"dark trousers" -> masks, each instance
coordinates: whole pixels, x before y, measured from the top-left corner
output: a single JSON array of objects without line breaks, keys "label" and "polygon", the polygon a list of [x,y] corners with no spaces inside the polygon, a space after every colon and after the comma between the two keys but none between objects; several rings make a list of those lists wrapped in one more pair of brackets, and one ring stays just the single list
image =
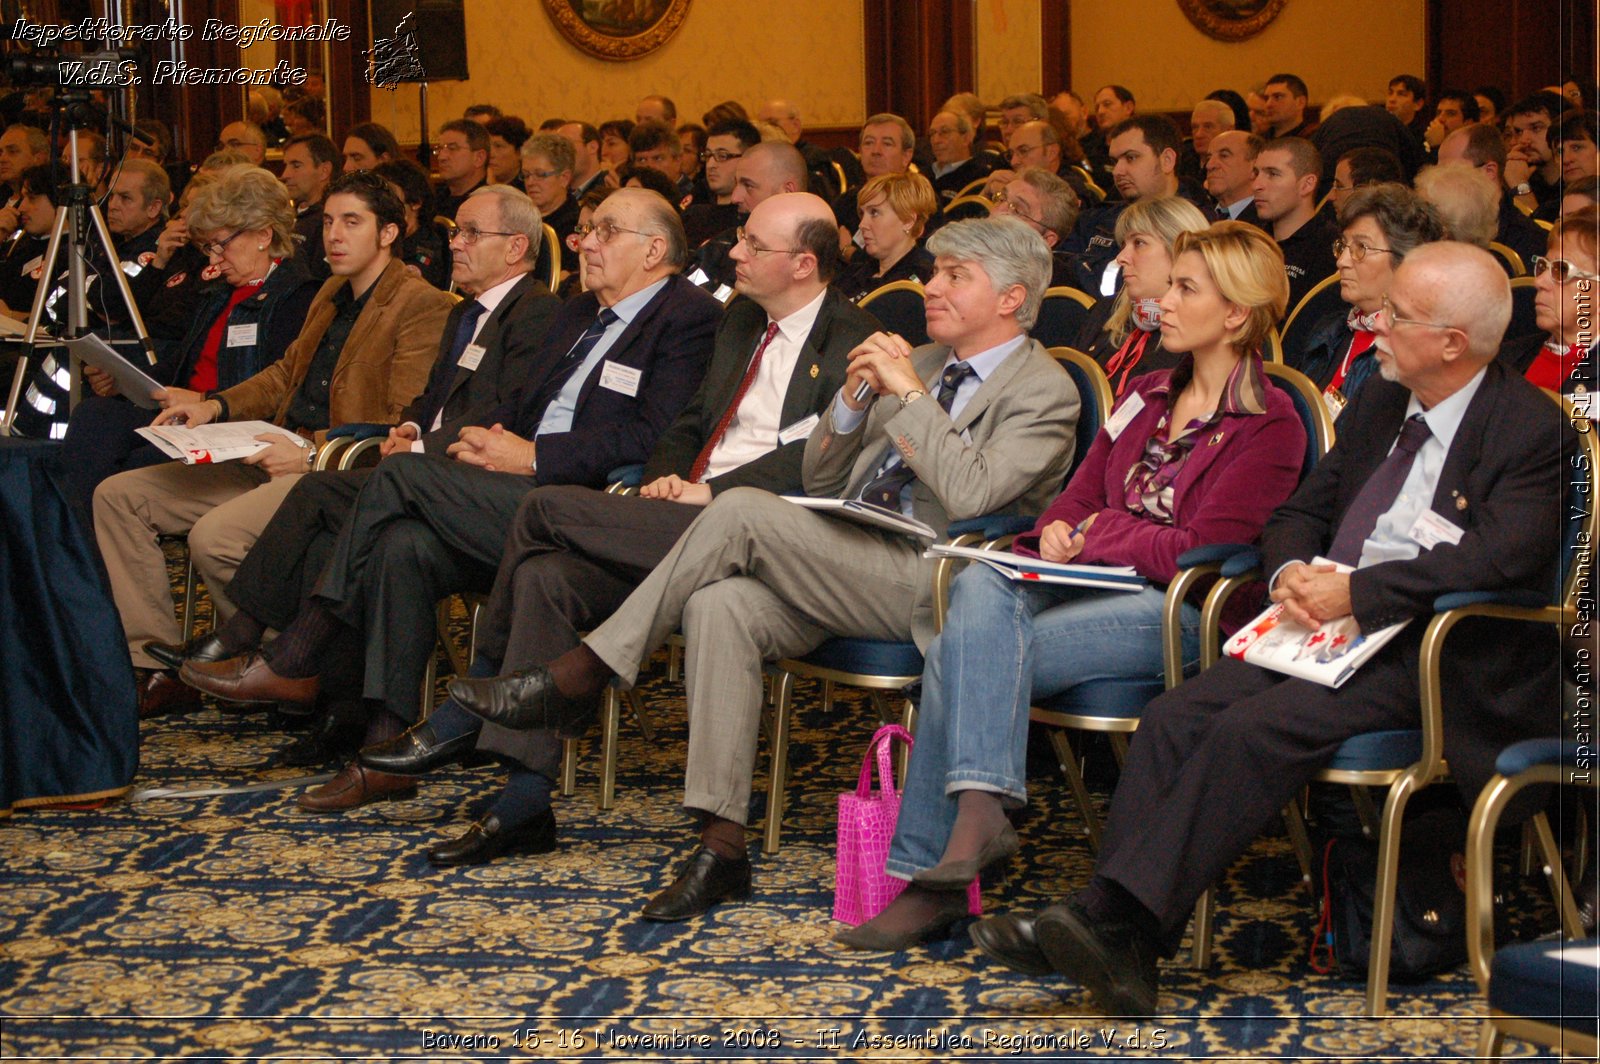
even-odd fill
[{"label": "dark trousers", "polygon": [[[99,483],[116,473],[170,461],[169,457],[136,433],[136,429],[148,426],[155,417],[156,411],[144,410],[121,396],[104,397],[87,394],[72,412],[63,442],[63,467],[66,471],[70,501],[82,517],[91,517],[94,492]],[[93,523],[90,518],[83,527],[93,529]]]},{"label": "dark trousers", "polygon": [[239,566],[228,589],[229,596],[239,609],[268,627],[283,629],[294,617],[306,597],[310,595],[333,554],[335,544],[372,469],[309,473],[292,489]]},{"label": "dark trousers", "polygon": [[[579,644],[579,633],[593,628],[610,616],[674,545],[703,508],[674,502],[610,495],[590,488],[553,486],[537,489],[522,502],[505,545],[488,608],[478,634],[478,654],[508,672],[547,662]],[[486,724],[480,736],[479,747],[511,758],[553,777],[561,759],[560,735],[546,731],[513,731]]]},{"label": "dark trousers", "polygon": [[402,454],[383,460],[363,485],[314,593],[344,623],[363,632],[364,698],[383,701],[389,710],[405,720],[416,721],[420,706],[420,687],[436,638],[436,603],[452,593],[489,590],[508,530],[522,500],[535,485],[533,477],[478,469],[441,456]]},{"label": "dark trousers", "polygon": [[1417,637],[1408,629],[1337,690],[1228,659],[1151,702],[1140,719],[1109,812],[1097,873],[1123,886],[1158,918],[1166,950],[1174,949],[1200,893],[1215,883],[1347,739],[1364,732],[1418,727]]}]

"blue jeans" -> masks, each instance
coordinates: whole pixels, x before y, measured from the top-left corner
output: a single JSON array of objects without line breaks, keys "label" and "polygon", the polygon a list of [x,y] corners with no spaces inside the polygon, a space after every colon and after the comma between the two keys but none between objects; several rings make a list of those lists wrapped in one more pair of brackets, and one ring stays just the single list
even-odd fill
[{"label": "blue jeans", "polygon": [[[927,650],[915,745],[907,774],[897,827],[885,868],[903,880],[940,862],[956,816],[958,791],[976,788],[998,793],[1009,807],[1025,802],[1026,751],[1030,704],[1088,681],[1162,675],[1161,621],[1165,591],[1150,587],[1138,593],[1016,583],[983,564],[972,564],[955,579],[946,627]],[[1186,603],[1183,609],[1183,651],[1186,667],[1198,659],[1198,610]]]}]

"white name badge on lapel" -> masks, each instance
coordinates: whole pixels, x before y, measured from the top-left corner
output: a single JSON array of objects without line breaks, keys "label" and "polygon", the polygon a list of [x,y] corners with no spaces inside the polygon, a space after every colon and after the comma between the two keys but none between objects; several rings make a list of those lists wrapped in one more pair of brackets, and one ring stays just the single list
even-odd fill
[{"label": "white name badge on lapel", "polygon": [[458,361],[458,367],[465,370],[474,371],[478,368],[485,354],[485,346],[475,343],[467,345]]},{"label": "white name badge on lapel", "polygon": [[813,413],[807,417],[781,430],[778,437],[780,445],[786,445],[799,440],[807,439],[819,421],[819,414]]},{"label": "white name badge on lapel", "polygon": [[1458,544],[1464,533],[1463,529],[1442,517],[1430,509],[1424,509],[1408,532],[1408,536],[1425,549],[1431,549],[1441,543]]},{"label": "white name badge on lapel", "polygon": [[642,376],[642,370],[607,361],[603,365],[599,382],[600,386],[630,397],[636,397]]},{"label": "white name badge on lapel", "polygon": [[1136,392],[1130,394],[1122,404],[1106,422],[1104,428],[1112,441],[1117,440],[1126,427],[1145,406],[1142,395]]},{"label": "white name badge on lapel", "polygon": [[[43,256],[39,255],[24,263],[20,271],[20,275],[32,275],[36,278],[42,274]],[[34,273],[37,269],[41,273]]]},{"label": "white name badge on lapel", "polygon": [[257,322],[245,325],[230,325],[227,334],[227,347],[254,345],[257,341],[258,329]]}]

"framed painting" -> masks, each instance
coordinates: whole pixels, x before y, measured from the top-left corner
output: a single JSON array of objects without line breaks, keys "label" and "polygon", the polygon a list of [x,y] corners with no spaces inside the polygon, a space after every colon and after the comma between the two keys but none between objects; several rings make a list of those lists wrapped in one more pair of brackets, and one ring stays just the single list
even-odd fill
[{"label": "framed painting", "polygon": [[1246,40],[1260,33],[1278,16],[1288,0],[1178,0],[1179,7],[1193,24],[1205,34],[1216,39],[1230,42]]},{"label": "framed painting", "polygon": [[691,0],[543,0],[547,12],[564,37],[584,52],[603,60],[624,61],[647,55],[660,47],[679,29],[687,15]]}]

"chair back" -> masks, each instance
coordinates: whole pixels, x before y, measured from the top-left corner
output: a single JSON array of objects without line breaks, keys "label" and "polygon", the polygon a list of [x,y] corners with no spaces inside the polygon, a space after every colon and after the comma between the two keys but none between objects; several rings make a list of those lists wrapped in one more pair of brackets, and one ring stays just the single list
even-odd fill
[{"label": "chair back", "polygon": [[561,241],[553,227],[546,223],[542,225],[543,231],[543,244],[537,266],[539,277],[553,294],[559,285],[562,246]]},{"label": "chair back", "polygon": [[858,305],[869,312],[884,326],[886,331],[899,335],[914,347],[928,343],[924,305],[924,291],[922,285],[913,281],[896,281],[882,286],[863,296]]},{"label": "chair back", "polygon": [[1073,380],[1080,397],[1080,413],[1076,428],[1073,468],[1068,474],[1067,481],[1087,453],[1110,414],[1114,401],[1111,385],[1103,370],[1093,358],[1071,347],[1057,346],[1049,349],[1050,353]]},{"label": "chair back", "polygon": [[1286,357],[1297,357],[1303,351],[1310,333],[1320,323],[1336,310],[1348,308],[1340,296],[1339,275],[1335,273],[1314,285],[1290,311],[1281,328],[1281,344]]},{"label": "chair back", "polygon": [[1289,396],[1307,434],[1306,453],[1302,461],[1301,481],[1305,479],[1331,447],[1335,437],[1334,423],[1321,394],[1315,383],[1302,373],[1290,367],[1275,362],[1264,362],[1264,368],[1269,379]]},{"label": "chair back", "polygon": [[1284,364],[1283,344],[1279,332],[1275,326],[1270,330],[1265,342],[1261,353],[1264,361],[1270,364]]},{"label": "chair back", "polygon": [[941,214],[944,221],[984,218],[989,216],[990,201],[979,195],[962,195],[953,199],[943,207]]},{"label": "chair back", "polygon": [[1527,276],[1526,266],[1518,252],[1507,245],[1496,241],[1491,241],[1488,246],[1489,250],[1503,262],[1512,278]]},{"label": "chair back", "polygon": [[1509,340],[1543,333],[1537,324],[1534,305],[1536,296],[1535,279],[1529,276],[1512,277],[1510,284],[1513,304],[1511,318],[1505,333],[1505,338]]},{"label": "chair back", "polygon": [[1075,343],[1095,299],[1088,294],[1071,286],[1056,286],[1047,289],[1041,303],[1038,318],[1029,333],[1032,337],[1048,348],[1069,347]]},{"label": "chair back", "polygon": [[979,195],[989,179],[986,175],[976,179],[968,183],[959,190],[955,198],[960,198]]}]

